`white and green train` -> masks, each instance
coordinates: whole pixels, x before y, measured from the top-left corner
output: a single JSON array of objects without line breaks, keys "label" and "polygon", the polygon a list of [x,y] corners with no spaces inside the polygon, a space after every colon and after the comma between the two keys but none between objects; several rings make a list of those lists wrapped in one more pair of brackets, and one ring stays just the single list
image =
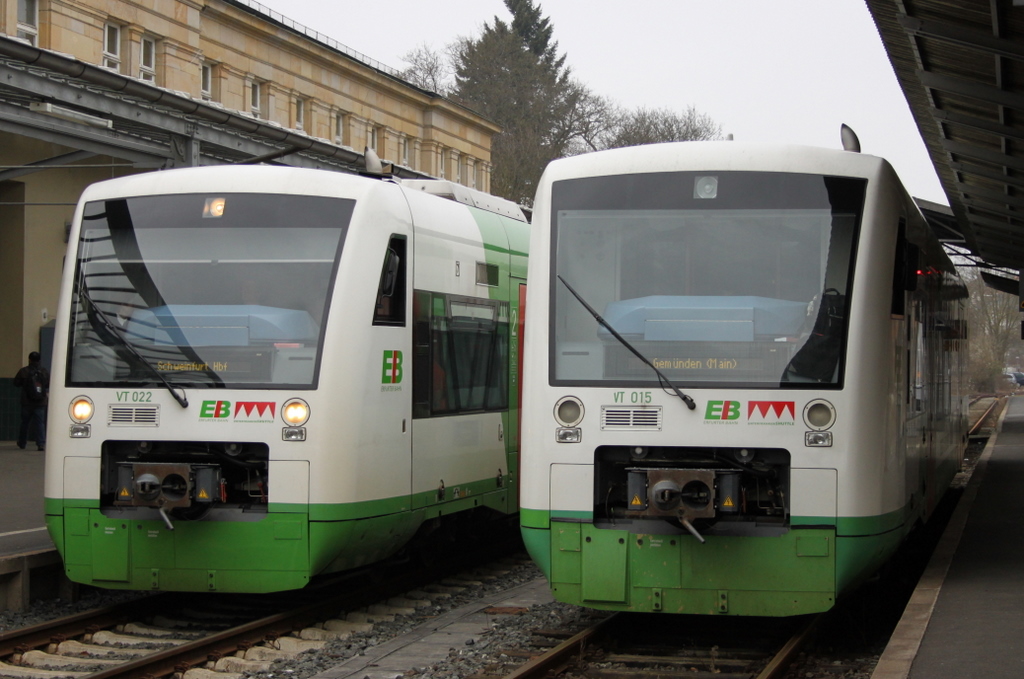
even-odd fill
[{"label": "white and green train", "polygon": [[51,385],[45,487],[47,525],[72,581],[108,588],[180,591],[263,592],[304,587],[312,576],[377,562],[456,516],[512,516],[518,511],[518,402],[521,298],[525,283],[529,225],[516,205],[445,181],[407,181],[292,168],[220,167],[150,173],[96,184],[85,191],[74,216],[58,314]]},{"label": "white and green train", "polygon": [[557,600],[603,609],[703,614],[782,616],[823,611],[887,560],[914,526],[927,520],[960,464],[966,441],[964,383],[966,290],[921,213],[885,160],[849,151],[729,142],[658,144],[557,160],[546,169],[534,205],[524,365],[521,528],[528,551],[545,572]]}]

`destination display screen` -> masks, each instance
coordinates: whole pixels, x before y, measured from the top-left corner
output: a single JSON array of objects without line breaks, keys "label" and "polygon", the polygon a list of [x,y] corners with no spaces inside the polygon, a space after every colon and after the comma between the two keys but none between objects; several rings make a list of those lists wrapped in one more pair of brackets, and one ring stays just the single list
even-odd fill
[{"label": "destination display screen", "polygon": [[327,197],[236,193],[211,193],[133,197],[91,202],[85,206],[77,257],[70,335],[68,384],[84,386],[119,386],[160,383],[232,387],[314,386],[333,283],[354,201]]},{"label": "destination display screen", "polygon": [[596,177],[555,182],[552,187],[551,378],[552,384],[657,385],[659,377],[625,345],[630,345],[663,374],[684,384],[770,386],[840,384],[856,239],[866,180],[799,174],[740,172],[678,172]]}]

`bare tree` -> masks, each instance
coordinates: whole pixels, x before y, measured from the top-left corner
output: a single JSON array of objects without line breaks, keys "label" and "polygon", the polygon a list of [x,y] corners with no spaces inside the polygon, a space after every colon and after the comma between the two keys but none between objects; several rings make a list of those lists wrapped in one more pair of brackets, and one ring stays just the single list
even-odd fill
[{"label": "bare tree", "polygon": [[1001,379],[1012,349],[1015,356],[1019,351],[1021,316],[1017,297],[987,287],[976,270],[965,270],[961,272],[970,293],[968,308],[968,325],[970,329],[968,375],[975,392],[994,392]]},{"label": "bare tree", "polygon": [[434,50],[426,44],[422,44],[406,53],[402,58],[409,66],[401,72],[401,77],[411,83],[423,89],[440,94],[446,95],[451,91],[453,71],[450,60],[448,56]]},{"label": "bare tree", "polygon": [[603,148],[615,148],[665,142],[714,140],[721,137],[721,126],[713,121],[712,117],[701,113],[691,106],[681,114],[668,109],[657,109],[639,108],[629,111],[619,111],[603,144]]}]

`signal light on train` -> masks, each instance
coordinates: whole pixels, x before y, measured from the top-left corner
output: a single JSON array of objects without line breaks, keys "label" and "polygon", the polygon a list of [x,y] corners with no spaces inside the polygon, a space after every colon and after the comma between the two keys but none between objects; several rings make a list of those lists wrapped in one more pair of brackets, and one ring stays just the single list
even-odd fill
[{"label": "signal light on train", "polygon": [[557,422],[563,427],[574,427],[580,423],[584,416],[584,408],[581,400],[574,396],[565,396],[556,402],[554,410],[554,416]]},{"label": "signal light on train", "polygon": [[84,423],[89,421],[94,413],[94,405],[91,399],[86,396],[79,396],[73,399],[69,407],[69,415],[76,423]]},{"label": "signal light on train", "polygon": [[813,431],[811,432],[805,432],[805,445],[809,447],[831,447],[833,439],[832,436],[832,432],[822,431]]},{"label": "signal light on train", "polygon": [[830,428],[835,423],[836,415],[836,411],[833,405],[829,402],[823,399],[817,399],[808,403],[805,407],[803,413],[803,418],[808,428],[817,431],[824,431]]},{"label": "signal light on train", "polygon": [[308,404],[301,399],[296,398],[290,400],[285,403],[282,409],[282,417],[287,424],[294,427],[302,426],[307,422],[310,413]]},{"label": "signal light on train", "polygon": [[696,199],[713,199],[717,198],[718,186],[718,176],[700,176],[695,178],[693,197]]},{"label": "signal light on train", "polygon": [[223,216],[226,208],[226,199],[222,197],[217,197],[213,198],[206,198],[203,211],[203,218],[219,218]]}]

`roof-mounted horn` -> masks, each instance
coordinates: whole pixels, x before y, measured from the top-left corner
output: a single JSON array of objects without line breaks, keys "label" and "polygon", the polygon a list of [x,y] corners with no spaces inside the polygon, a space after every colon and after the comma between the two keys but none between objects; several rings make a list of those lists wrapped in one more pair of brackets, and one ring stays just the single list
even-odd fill
[{"label": "roof-mounted horn", "polygon": [[860,153],[861,149],[859,139],[854,131],[850,127],[845,124],[841,124],[841,137],[843,149],[850,152]]}]

